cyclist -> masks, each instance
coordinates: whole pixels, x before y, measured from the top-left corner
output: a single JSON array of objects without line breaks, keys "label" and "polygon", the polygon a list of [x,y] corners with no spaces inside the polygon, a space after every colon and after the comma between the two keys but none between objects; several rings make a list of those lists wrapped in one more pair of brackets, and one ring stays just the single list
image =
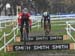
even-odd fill
[{"label": "cyclist", "polygon": [[20,26],[21,38],[21,42],[23,39],[23,30],[24,22],[26,24],[26,28],[27,38],[29,34],[29,28],[31,28],[32,22],[30,18],[30,13],[29,13],[27,8],[25,8],[22,10],[23,11],[19,13],[18,24]]},{"label": "cyclist", "polygon": [[50,20],[50,16],[48,12],[43,12],[42,18],[41,21],[41,28],[42,26],[42,21],[44,21],[44,30],[46,30],[46,20],[48,22],[49,28],[48,28],[50,33],[51,29],[51,25]]}]

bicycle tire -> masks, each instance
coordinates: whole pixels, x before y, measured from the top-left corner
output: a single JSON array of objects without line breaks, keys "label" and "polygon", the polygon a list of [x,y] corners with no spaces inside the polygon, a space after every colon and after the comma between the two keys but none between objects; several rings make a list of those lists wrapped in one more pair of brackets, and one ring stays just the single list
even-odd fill
[{"label": "bicycle tire", "polygon": [[44,30],[45,31],[45,35],[49,35],[50,30],[49,32],[49,26],[48,22],[46,22]]},{"label": "bicycle tire", "polygon": [[27,36],[26,25],[25,27],[24,25],[23,34],[23,38],[24,44],[25,46],[27,39],[28,41]]}]

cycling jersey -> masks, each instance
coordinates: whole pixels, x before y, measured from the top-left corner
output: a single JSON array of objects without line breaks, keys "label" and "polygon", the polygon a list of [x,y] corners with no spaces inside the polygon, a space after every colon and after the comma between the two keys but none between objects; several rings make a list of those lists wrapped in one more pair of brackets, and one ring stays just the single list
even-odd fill
[{"label": "cycling jersey", "polygon": [[43,14],[43,19],[50,19],[50,16],[49,15],[45,16]]},{"label": "cycling jersey", "polygon": [[[22,23],[23,19],[25,19],[26,21],[29,21],[29,25],[32,26],[32,20],[28,18],[30,17],[30,14],[28,13],[24,15],[22,12],[21,12],[18,14],[18,25],[21,26],[21,23]],[[24,18],[25,17],[25,18]]]}]

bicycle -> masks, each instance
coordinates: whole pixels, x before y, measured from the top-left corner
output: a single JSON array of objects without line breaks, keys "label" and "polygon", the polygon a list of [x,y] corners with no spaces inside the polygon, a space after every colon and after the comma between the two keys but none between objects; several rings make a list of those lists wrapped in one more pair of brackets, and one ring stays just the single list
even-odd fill
[{"label": "bicycle", "polygon": [[50,31],[49,27],[50,29],[50,26],[47,20],[46,20],[44,28],[45,34],[45,35],[49,35]]},{"label": "bicycle", "polygon": [[28,26],[27,28],[25,23],[24,22],[23,31],[23,40],[25,45],[26,43],[26,42],[28,39],[28,31],[27,30]]}]

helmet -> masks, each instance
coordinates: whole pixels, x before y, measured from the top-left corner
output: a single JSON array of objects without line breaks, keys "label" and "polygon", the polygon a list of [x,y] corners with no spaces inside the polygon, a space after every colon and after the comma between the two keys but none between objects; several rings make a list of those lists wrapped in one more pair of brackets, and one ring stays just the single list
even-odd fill
[{"label": "helmet", "polygon": [[26,8],[24,8],[23,11],[23,13],[28,13],[28,9]]},{"label": "helmet", "polygon": [[44,12],[43,15],[46,16],[48,15],[48,12]]}]

